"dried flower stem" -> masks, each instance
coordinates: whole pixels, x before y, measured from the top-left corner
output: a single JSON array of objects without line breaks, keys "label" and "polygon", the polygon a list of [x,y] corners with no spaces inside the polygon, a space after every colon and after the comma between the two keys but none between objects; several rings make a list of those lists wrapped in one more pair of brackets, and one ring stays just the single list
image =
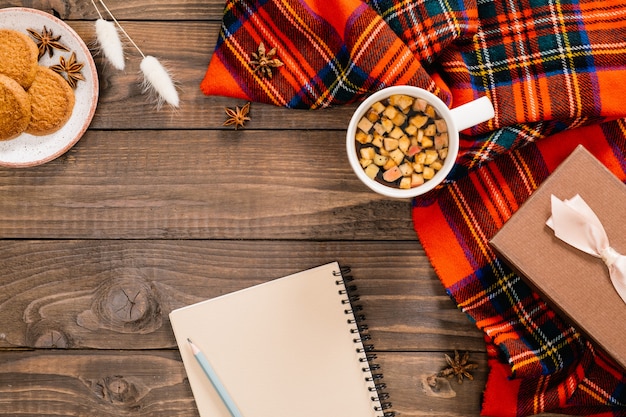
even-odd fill
[{"label": "dried flower stem", "polygon": [[[142,83],[144,92],[148,91],[154,92],[157,98],[156,102],[158,109],[164,101],[176,108],[179,107],[179,97],[169,72],[156,58],[145,54],[138,46],[115,17],[103,0],[98,0],[99,4],[104,8],[114,23],[142,57],[142,61],[140,68],[143,74],[144,78]],[[104,20],[102,15],[94,0],[91,1],[101,19]]]},{"label": "dried flower stem", "polygon": [[[129,41],[135,48],[144,59],[145,56],[141,49],[138,46],[115,17],[110,10],[106,5],[103,0],[99,0],[99,4],[104,8],[107,13],[116,25]],[[103,17],[95,3],[94,0],[91,1],[99,16],[103,19]]]}]

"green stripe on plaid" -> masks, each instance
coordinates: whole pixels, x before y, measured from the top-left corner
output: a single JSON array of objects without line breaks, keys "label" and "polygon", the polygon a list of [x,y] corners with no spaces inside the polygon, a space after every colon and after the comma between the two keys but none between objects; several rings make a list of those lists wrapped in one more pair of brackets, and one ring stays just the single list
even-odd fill
[{"label": "green stripe on plaid", "polygon": [[391,28],[420,59],[427,63],[432,63],[440,52],[454,41],[462,37],[468,37],[477,31],[478,22],[474,2],[467,2],[456,0],[435,1],[423,0],[370,0],[366,2],[386,21]]}]

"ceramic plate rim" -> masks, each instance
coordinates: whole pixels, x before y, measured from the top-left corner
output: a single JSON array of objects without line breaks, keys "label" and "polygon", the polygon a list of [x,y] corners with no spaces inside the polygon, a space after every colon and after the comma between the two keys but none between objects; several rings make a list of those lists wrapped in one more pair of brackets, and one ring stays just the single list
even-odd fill
[{"label": "ceramic plate rim", "polygon": [[[47,29],[52,30],[55,36],[61,35],[61,42],[69,43],[70,49],[76,53],[78,61],[85,64],[82,71],[85,81],[79,81],[76,91],[76,103],[69,121],[58,131],[49,135],[41,136],[35,136],[24,133],[16,138],[0,142],[0,166],[16,168],[37,166],[57,158],[65,153],[79,141],[89,126],[96,110],[99,93],[99,86],[97,70],[89,49],[80,36],[64,21],[46,12],[36,9],[21,7],[0,8],[0,29],[15,29],[26,33],[26,28],[43,29],[33,25],[33,17],[37,15],[36,25],[46,25]],[[12,19],[10,24],[2,22],[7,16]],[[27,155],[21,159],[14,157],[23,153]],[[55,50],[54,58],[58,60],[58,53],[63,52]],[[81,109],[76,107],[88,105],[88,109]],[[23,150],[15,150],[19,145]],[[70,52],[64,53],[69,57]]]}]

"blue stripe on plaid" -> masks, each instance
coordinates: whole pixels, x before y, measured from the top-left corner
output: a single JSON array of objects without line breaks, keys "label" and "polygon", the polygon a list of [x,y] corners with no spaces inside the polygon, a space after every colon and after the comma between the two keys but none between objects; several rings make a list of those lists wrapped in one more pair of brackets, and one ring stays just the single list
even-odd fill
[{"label": "blue stripe on plaid", "polygon": [[[439,51],[466,32],[472,30],[475,25],[471,24],[467,10],[472,8],[460,0],[366,0],[369,6],[377,12],[387,23],[390,27],[406,44],[412,51],[418,55],[427,63],[433,63],[437,57],[434,52]],[[431,34],[436,34],[436,36],[429,38]]]},{"label": "blue stripe on plaid", "polygon": [[359,86],[365,85],[370,75],[365,71],[354,64],[346,47],[342,46],[336,53],[333,59],[326,65],[318,71],[316,76],[308,81],[301,89],[289,102],[287,107],[294,108],[300,108],[312,100],[309,90],[319,91],[323,91],[328,88],[332,88],[327,100],[322,105],[322,107],[329,105],[331,100],[336,103],[343,104],[353,101],[355,95],[359,93]]},{"label": "blue stripe on plaid", "polygon": [[215,50],[219,49],[225,41],[228,38],[234,34],[243,27],[244,23],[248,20],[271,0],[257,0],[254,2],[236,2],[236,7],[232,7],[226,6],[221,23],[221,27],[216,44]]},{"label": "blue stripe on plaid", "polygon": [[[546,77],[568,75],[574,73],[595,73],[596,69],[590,39],[584,27],[582,14],[578,2],[519,1],[504,2],[488,1],[479,1],[478,8],[481,24],[478,35],[464,43],[462,50],[464,60],[472,77],[472,85],[479,91],[487,91],[495,88],[525,82],[531,76],[541,75]],[[505,17],[511,24],[503,25]],[[533,15],[532,23],[526,18]]]},{"label": "blue stripe on plaid", "polygon": [[626,120],[620,119],[614,123],[602,125],[602,129],[605,135],[609,137],[614,137],[617,139],[611,143],[611,149],[616,159],[621,165],[622,171],[626,173]]}]

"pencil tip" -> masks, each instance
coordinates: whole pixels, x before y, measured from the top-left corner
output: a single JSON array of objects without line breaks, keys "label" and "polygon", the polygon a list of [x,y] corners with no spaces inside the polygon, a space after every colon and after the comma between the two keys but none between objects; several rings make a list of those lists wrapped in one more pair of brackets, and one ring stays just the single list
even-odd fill
[{"label": "pencil tip", "polygon": [[188,340],[187,338],[190,348],[194,355],[197,355],[200,351],[198,347],[188,338]]}]

